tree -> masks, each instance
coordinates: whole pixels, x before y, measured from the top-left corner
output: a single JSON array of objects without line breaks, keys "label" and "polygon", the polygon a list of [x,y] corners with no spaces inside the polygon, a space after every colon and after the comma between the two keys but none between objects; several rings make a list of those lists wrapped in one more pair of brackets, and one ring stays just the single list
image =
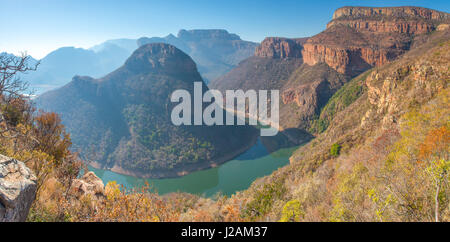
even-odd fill
[{"label": "tree", "polygon": [[19,57],[3,53],[0,56],[0,95],[4,98],[16,98],[22,96],[28,87],[28,83],[22,80],[18,75],[20,73],[25,73],[29,71],[33,71],[37,69],[39,62],[34,64],[30,63],[32,58],[25,53],[24,53]]}]

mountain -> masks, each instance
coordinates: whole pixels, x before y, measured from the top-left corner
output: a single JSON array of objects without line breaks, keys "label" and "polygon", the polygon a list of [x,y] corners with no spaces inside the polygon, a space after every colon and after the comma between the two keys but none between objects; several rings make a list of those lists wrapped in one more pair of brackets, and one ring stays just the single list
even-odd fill
[{"label": "mountain", "polygon": [[[269,176],[255,181],[251,188],[238,195],[225,206],[242,201],[248,201],[241,211],[241,216],[251,221],[410,221],[448,221],[450,217],[450,209],[448,199],[449,187],[438,182],[448,179],[450,133],[448,121],[450,120],[449,96],[450,30],[448,23],[434,24],[430,33],[416,35],[408,51],[394,60],[372,68],[351,80],[335,93],[322,110],[320,117],[329,121],[329,125],[312,141],[298,149],[291,157],[289,165],[278,170]],[[343,12],[362,13],[379,13],[378,8],[344,8],[353,10]],[[431,13],[431,16],[441,16],[441,13],[419,8],[408,8],[404,10],[413,13]],[[383,8],[380,10],[396,13],[398,8]]]},{"label": "mountain", "polygon": [[231,89],[279,89],[281,94],[280,109],[280,126],[284,129],[298,129],[315,133],[324,129],[325,123],[318,123],[317,117],[328,101],[342,86],[353,78],[376,66],[381,66],[394,60],[406,52],[415,44],[419,43],[430,33],[449,21],[448,14],[438,11],[414,7],[382,8],[369,8],[345,7],[336,11],[324,32],[308,38],[292,39],[277,37],[268,37],[257,47],[253,56],[241,62],[238,66],[222,77],[215,80],[210,84],[210,88],[222,90]]},{"label": "mountain", "polygon": [[116,39],[108,40],[98,45],[92,46],[94,47],[89,48],[89,50],[93,50],[95,52],[100,52],[105,49],[111,46],[116,46],[127,51],[131,54],[132,52],[138,48],[138,46],[136,40],[137,39],[128,39],[125,38],[121,39]]},{"label": "mountain", "polygon": [[138,40],[138,45],[141,45],[149,43],[156,43],[160,42],[165,43],[172,44],[186,53],[197,63],[199,71],[206,82],[208,83],[224,74],[236,66],[241,61],[252,55],[252,54],[257,46],[257,43],[242,40],[238,35],[229,33],[225,30],[217,29],[212,29],[208,30],[180,30],[177,36],[169,35],[163,38],[149,38],[143,37]]},{"label": "mountain", "polygon": [[129,51],[118,46],[117,45],[109,44],[97,52],[81,48],[67,47],[60,48],[52,52],[40,60],[40,64],[37,70],[38,71],[30,72],[22,77],[29,81],[31,89],[38,94],[66,84],[74,75],[88,75],[96,77],[100,77],[122,65],[124,60],[130,55]]},{"label": "mountain", "polygon": [[122,67],[99,79],[83,76],[75,76],[72,81],[63,87],[43,94],[36,99],[37,106],[45,110],[58,112],[71,135],[75,151],[77,149],[94,161],[93,165],[122,173],[145,177],[168,177],[182,175],[190,171],[206,168],[228,160],[244,151],[256,141],[256,130],[248,126],[199,126],[189,125],[174,126],[171,121],[171,110],[177,104],[170,101],[171,93],[178,89],[186,89],[193,96],[194,82],[202,82],[205,87],[203,91],[207,90],[193,60],[186,54],[172,45],[158,43],[143,45],[130,56]]},{"label": "mountain", "polygon": [[29,81],[32,89],[38,94],[61,86],[67,83],[76,75],[84,76],[85,75],[99,78],[120,67],[131,54],[140,46],[147,43],[167,43],[175,46],[191,56],[197,64],[200,73],[206,82],[217,78],[236,66],[240,61],[250,56],[253,52],[258,43],[240,40],[240,37],[234,34],[230,34],[225,30],[180,30],[177,38],[171,34],[165,37],[155,37],[149,38],[145,37],[138,39],[113,39],[87,49],[70,47],[64,47],[53,51],[43,58],[37,71],[22,76]]}]

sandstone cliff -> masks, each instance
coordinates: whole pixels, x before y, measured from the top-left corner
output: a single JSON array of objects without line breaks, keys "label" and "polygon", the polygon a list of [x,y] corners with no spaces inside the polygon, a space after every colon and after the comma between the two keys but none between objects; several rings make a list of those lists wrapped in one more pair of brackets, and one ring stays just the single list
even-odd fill
[{"label": "sandstone cliff", "polygon": [[337,9],[332,18],[325,31],[311,38],[304,44],[302,53],[305,64],[314,65],[320,62],[324,62],[339,72],[354,76],[359,74],[373,66],[380,66],[395,59],[409,49],[414,37],[417,35],[429,33],[439,27],[443,29],[450,19],[449,14],[433,10],[417,7],[380,8],[358,7],[346,7]]},{"label": "sandstone cliff", "polygon": [[290,57],[295,58],[301,58],[302,45],[306,42],[307,38],[301,38],[293,39],[278,37],[268,37],[255,49],[255,56],[259,57],[282,58],[286,58]]}]

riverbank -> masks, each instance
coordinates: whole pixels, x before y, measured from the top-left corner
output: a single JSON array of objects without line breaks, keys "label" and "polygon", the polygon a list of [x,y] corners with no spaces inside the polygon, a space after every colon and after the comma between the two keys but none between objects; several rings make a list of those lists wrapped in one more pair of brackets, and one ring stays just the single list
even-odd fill
[{"label": "riverbank", "polygon": [[216,167],[239,156],[248,150],[256,144],[259,137],[259,135],[254,135],[248,144],[233,152],[229,153],[224,156],[217,158],[213,160],[199,163],[191,164],[184,164],[177,167],[172,170],[155,170],[150,173],[145,173],[137,171],[128,170],[116,165],[110,168],[105,167],[101,164],[97,162],[90,162],[89,165],[97,169],[108,170],[119,174],[136,177],[136,178],[151,179],[158,179],[175,178],[185,176],[193,172],[199,171]]}]

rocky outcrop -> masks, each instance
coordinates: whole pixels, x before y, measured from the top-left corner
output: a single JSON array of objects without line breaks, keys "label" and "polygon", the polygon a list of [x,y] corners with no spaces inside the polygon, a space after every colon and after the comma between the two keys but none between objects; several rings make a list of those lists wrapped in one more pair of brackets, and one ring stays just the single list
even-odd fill
[{"label": "rocky outcrop", "polygon": [[359,7],[344,7],[335,11],[332,21],[328,23],[327,28],[337,24],[343,24],[359,30],[376,32],[414,34],[421,34],[428,33],[434,30],[439,22],[446,22],[450,20],[450,14],[420,7],[385,7],[381,8]]},{"label": "rocky outcrop", "polygon": [[363,72],[373,66],[380,66],[394,59],[403,52],[403,50],[387,49],[374,49],[354,46],[345,48],[341,47],[329,46],[318,44],[309,43],[304,45],[303,58],[304,62],[310,65],[314,65],[321,62],[325,63],[340,73],[346,74],[353,76]]},{"label": "rocky outcrop", "polygon": [[446,13],[418,7],[394,7],[380,8],[358,7],[346,7],[338,9],[334,14],[332,21],[327,25],[327,29],[323,32],[311,38],[303,46],[302,54],[305,63],[312,65],[322,62],[327,64],[338,72],[354,76],[374,66],[381,66],[394,59],[408,50],[414,36],[416,35],[428,33],[437,29],[445,29],[446,23],[450,22],[450,15]]},{"label": "rocky outcrop", "polygon": [[36,196],[36,178],[30,169],[25,166],[25,164],[15,159],[0,155],[0,222],[22,222],[26,220],[30,208]]},{"label": "rocky outcrop", "polygon": [[375,32],[383,32],[387,33],[392,32],[410,34],[422,34],[432,32],[435,28],[435,24],[431,23],[419,21],[399,21],[401,22],[394,21],[390,21],[384,22],[373,20],[336,20],[338,21],[333,21],[328,24],[327,27],[330,27],[337,24],[343,24],[359,30]]},{"label": "rocky outcrop", "polygon": [[307,38],[303,38],[293,39],[277,37],[268,37],[255,49],[255,56],[259,57],[280,58],[300,58],[302,57],[301,53],[302,45],[306,42]]},{"label": "rocky outcrop", "polygon": [[83,196],[84,195],[91,195],[97,197],[103,197],[105,194],[104,188],[104,184],[100,178],[96,176],[94,172],[90,171],[85,174],[81,179],[74,179],[71,186],[71,191],[79,197]]},{"label": "rocky outcrop", "polygon": [[411,18],[429,20],[444,20],[450,18],[448,13],[446,13],[434,10],[421,7],[349,7],[343,7],[336,10],[333,15],[333,20],[344,18],[359,18],[382,17],[391,17],[399,19],[403,18]]}]

